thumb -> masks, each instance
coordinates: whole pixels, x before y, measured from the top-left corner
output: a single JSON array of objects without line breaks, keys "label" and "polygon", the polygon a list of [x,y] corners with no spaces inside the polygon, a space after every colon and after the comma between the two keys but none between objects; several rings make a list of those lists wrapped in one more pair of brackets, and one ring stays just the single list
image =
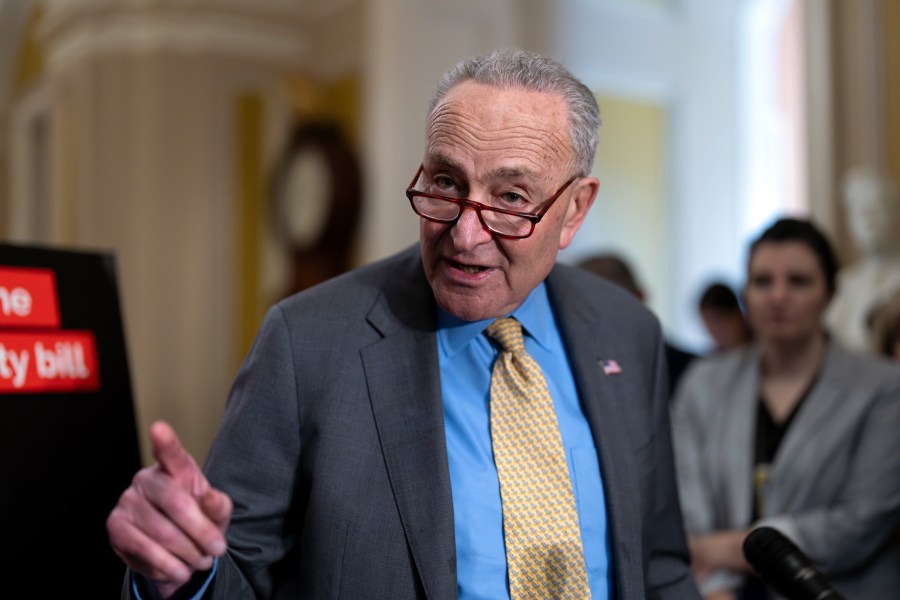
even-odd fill
[{"label": "thumb", "polygon": [[211,487],[209,487],[200,498],[201,507],[206,515],[223,531],[226,529],[230,521],[233,506],[230,497],[224,493]]}]

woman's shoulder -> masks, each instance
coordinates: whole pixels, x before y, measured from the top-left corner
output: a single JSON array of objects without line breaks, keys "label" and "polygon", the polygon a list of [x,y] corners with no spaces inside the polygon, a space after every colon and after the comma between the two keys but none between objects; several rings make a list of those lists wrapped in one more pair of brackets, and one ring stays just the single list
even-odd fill
[{"label": "woman's shoulder", "polygon": [[674,403],[682,405],[688,404],[702,411],[711,405],[724,406],[723,399],[735,397],[734,390],[747,385],[753,385],[758,371],[758,350],[752,345],[720,352],[691,361],[681,379],[677,388]]},{"label": "woman's shoulder", "polygon": [[757,353],[752,345],[717,352],[698,358],[691,362],[684,377],[700,380],[722,380],[726,381],[732,378],[736,373],[754,362]]},{"label": "woman's shoulder", "polygon": [[829,343],[825,374],[838,378],[860,383],[879,384],[886,383],[892,385],[900,386],[900,364],[894,362],[883,356],[848,348],[832,338]]}]

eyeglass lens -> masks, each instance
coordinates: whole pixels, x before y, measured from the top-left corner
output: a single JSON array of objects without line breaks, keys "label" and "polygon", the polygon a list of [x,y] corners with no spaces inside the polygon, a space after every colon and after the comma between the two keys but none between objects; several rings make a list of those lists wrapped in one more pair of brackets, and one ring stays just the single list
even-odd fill
[{"label": "eyeglass lens", "polygon": [[[530,220],[519,216],[493,211],[488,207],[481,207],[479,211],[482,222],[491,230],[504,235],[517,236],[526,236],[531,232],[532,224]],[[416,209],[422,216],[439,221],[448,222],[453,221],[460,215],[461,206],[451,201],[419,195],[414,195],[413,200]]]}]

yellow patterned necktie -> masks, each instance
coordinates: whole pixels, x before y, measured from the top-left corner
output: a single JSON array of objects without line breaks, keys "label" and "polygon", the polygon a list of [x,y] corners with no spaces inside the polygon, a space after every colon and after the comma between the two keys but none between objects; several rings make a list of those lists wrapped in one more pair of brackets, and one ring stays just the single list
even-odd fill
[{"label": "yellow patterned necktie", "polygon": [[537,363],[526,352],[520,323],[511,317],[497,320],[487,328],[487,333],[503,347],[493,367],[490,392],[490,417],[492,444],[500,486],[511,599],[583,599],[591,597],[586,573],[575,501],[556,416],[546,381]]}]

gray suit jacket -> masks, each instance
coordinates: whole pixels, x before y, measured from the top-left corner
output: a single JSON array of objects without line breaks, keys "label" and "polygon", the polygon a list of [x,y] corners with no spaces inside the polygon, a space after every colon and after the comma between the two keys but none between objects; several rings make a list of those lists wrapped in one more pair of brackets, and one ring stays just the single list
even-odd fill
[{"label": "gray suit jacket", "polygon": [[[776,455],[764,494],[763,524],[776,527],[795,542],[849,599],[856,600],[900,598],[900,547],[897,535],[900,513],[900,369],[880,359],[850,352],[830,341],[820,376],[793,420]],[[682,380],[673,404],[673,431],[683,512],[689,534],[749,527],[752,511],[752,464],[760,379],[758,347],[751,347],[693,363]],[[720,582],[733,585],[737,579],[733,574],[719,573]]]},{"label": "gray suit jacket", "polygon": [[[435,329],[435,305],[415,246],[399,255],[355,271],[287,299],[272,308],[235,381],[222,424],[211,449],[205,470],[212,484],[233,496],[235,512],[228,532],[229,552],[220,562],[213,588],[215,598],[320,598],[451,599],[457,597],[456,556],[452,503],[444,430]],[[688,570],[686,549],[673,472],[662,339],[656,320],[627,294],[584,271],[558,266],[548,278],[548,288],[592,427],[607,493],[617,597],[623,600],[698,598]],[[617,359],[623,373],[605,376],[598,360]]]}]

